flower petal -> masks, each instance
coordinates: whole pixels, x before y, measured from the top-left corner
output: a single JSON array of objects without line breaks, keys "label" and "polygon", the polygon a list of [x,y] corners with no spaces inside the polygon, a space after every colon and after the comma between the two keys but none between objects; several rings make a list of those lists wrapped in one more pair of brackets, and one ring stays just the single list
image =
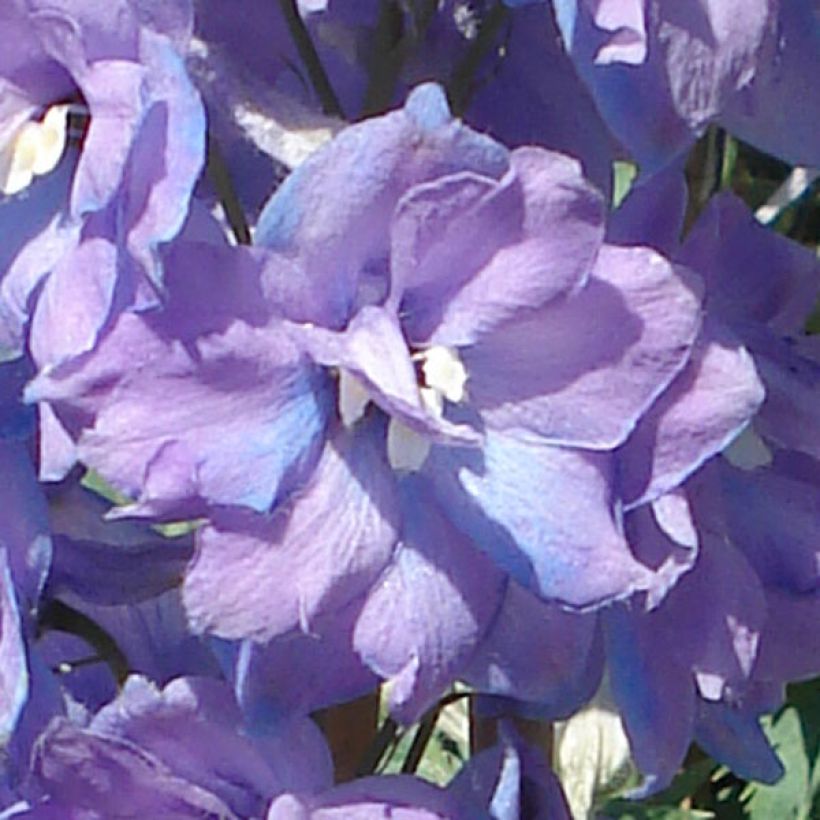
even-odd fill
[{"label": "flower petal", "polygon": [[747,424],[763,401],[764,391],[751,356],[729,329],[707,319],[688,364],[638,424],[637,428],[620,450],[622,493],[628,509],[653,499],[677,486],[709,458],[727,446]]},{"label": "flower petal", "polygon": [[475,544],[521,584],[543,598],[579,607],[591,607],[646,587],[651,573],[634,559],[623,536],[617,508],[611,494],[612,460],[608,454],[587,453],[530,442],[492,431],[487,434],[483,455],[434,446],[424,471],[456,526],[475,540]]},{"label": "flower petal", "polygon": [[[519,313],[527,313],[584,284],[601,246],[604,225],[602,196],[583,178],[579,162],[563,155],[532,147],[516,149],[510,156],[511,169],[497,193],[480,212],[470,214],[475,224],[462,226],[457,234],[444,236],[446,266],[465,275],[477,261],[475,272],[450,296],[445,288],[430,289],[426,294],[409,293],[401,311],[409,313],[409,336],[424,343],[454,346],[468,345]],[[491,239],[496,242],[485,250],[483,264],[472,255]],[[497,237],[495,232],[512,221],[505,237]]]},{"label": "flower petal", "polygon": [[210,632],[226,638],[249,638],[262,642],[297,628],[310,634],[314,619],[337,610],[365,592],[388,563],[398,539],[398,505],[391,471],[385,460],[383,445],[371,425],[353,432],[340,432],[327,444],[310,480],[270,522],[255,520],[246,522],[218,519],[197,532],[197,554],[186,574],[182,591],[187,614],[196,632]]},{"label": "flower petal", "polygon": [[407,724],[418,718],[458,675],[486,631],[501,602],[505,579],[447,520],[423,477],[411,475],[403,480],[400,488],[404,515],[402,542],[390,566],[369,595],[356,622],[354,644],[364,661],[387,681],[391,712]]},{"label": "flower petal", "polygon": [[582,290],[525,318],[511,321],[463,352],[462,358],[470,378],[468,389],[487,426],[561,444],[608,450],[623,442],[638,421],[686,363],[700,325],[698,281],[685,272],[675,271],[662,257],[647,249],[603,246],[590,281]]}]

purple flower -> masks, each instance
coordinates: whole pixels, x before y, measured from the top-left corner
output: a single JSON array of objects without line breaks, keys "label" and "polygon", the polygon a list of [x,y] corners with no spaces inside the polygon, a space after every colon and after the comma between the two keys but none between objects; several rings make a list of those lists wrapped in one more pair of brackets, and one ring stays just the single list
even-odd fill
[{"label": "purple flower", "polygon": [[[686,364],[700,324],[699,282],[646,248],[603,246],[603,202],[572,159],[537,148],[509,151],[451,118],[438,87],[417,88],[403,110],[349,128],[290,176],[265,208],[255,233],[268,252],[181,244],[167,259],[168,304],[154,313],[124,314],[84,362],[42,373],[29,388],[29,399],[49,400],[77,441],[78,456],[138,502],[129,512],[169,516],[208,513],[213,523],[199,532],[197,555],[185,579],[184,598],[195,625],[224,637],[266,641],[294,630],[308,633],[320,618],[358,603],[351,641],[368,667],[393,681],[394,703],[414,714],[465,664],[500,606],[505,571],[544,598],[579,607],[594,606],[650,586],[654,574],[631,556],[613,492],[614,452]],[[283,589],[275,568],[283,562],[295,583]],[[440,600],[441,612],[418,604]]]},{"label": "purple flower", "polygon": [[818,22],[807,2],[777,3],[772,0],[689,2],[666,1],[650,5],[634,0],[552,0],[563,41],[609,127],[646,172],[653,172],[686,150],[711,121],[724,122],[740,136],[793,162],[817,163],[809,134],[818,116],[802,87],[815,70],[818,50]]},{"label": "purple flower", "polygon": [[[185,2],[171,2],[159,10],[128,0],[117,0],[104,10],[92,2],[39,3],[15,1],[4,6],[2,26],[13,48],[6,48],[0,70],[4,106],[0,116],[5,198],[0,207],[4,229],[8,234],[0,261],[0,332],[5,356],[18,355],[25,340],[29,316],[34,314],[29,346],[41,367],[92,348],[98,332],[123,305],[152,301],[162,276],[156,247],[176,235],[185,218],[192,186],[201,168],[204,150],[204,119],[201,104],[185,73],[181,53],[190,31],[190,10]],[[45,462],[42,473],[60,477],[66,468]]]},{"label": "purple flower", "polygon": [[[817,262],[812,253],[756,224],[746,208],[728,194],[713,199],[674,256],[704,274],[706,289],[704,330],[689,364],[620,450],[622,484],[629,511],[625,526],[637,556],[656,571],[657,586],[604,614],[607,659],[612,685],[637,764],[647,776],[643,792],[664,787],[677,770],[692,739],[743,777],[772,782],[783,770],[759,727],[758,717],[779,707],[785,682],[818,674],[814,632],[800,628],[817,615],[818,552],[810,531],[815,525],[818,472],[816,418],[808,412],[809,397],[818,393],[816,348],[802,330],[820,284]],[[659,191],[668,193],[670,180],[657,177],[627,201],[619,229],[629,234],[659,216]],[[704,466],[671,492],[699,463]]]},{"label": "purple flower", "polygon": [[[29,395],[56,400],[65,421],[77,432],[80,457],[141,502],[133,511],[188,514],[203,502],[244,505],[263,513],[301,487],[270,525],[246,513],[213,513],[214,524],[200,532],[197,557],[185,581],[185,600],[195,624],[225,637],[267,640],[293,629],[309,630],[318,617],[362,599],[351,640],[367,665],[394,681],[396,702],[426,703],[466,661],[500,602],[501,578],[472,551],[476,545],[543,596],[581,605],[596,603],[649,583],[647,572],[633,560],[619,528],[610,490],[611,453],[684,364],[698,324],[698,296],[657,256],[645,250],[601,248],[602,204],[570,159],[530,149],[512,153],[452,121],[436,88],[416,91],[405,110],[351,129],[294,174],[267,206],[256,233],[277,255],[182,246],[169,265],[169,305],[155,316],[124,315],[83,368],[41,376]],[[210,302],[211,287],[190,286],[181,269],[194,256],[224,265],[210,277],[223,294],[219,306]],[[292,553],[293,593],[283,597],[275,568]],[[427,599],[454,608],[446,618],[418,611],[416,601]],[[172,386],[182,414],[156,412]],[[611,329],[598,335],[580,320],[592,312]],[[395,633],[409,612],[418,612],[418,629]],[[532,504],[531,492],[553,494],[541,510]],[[349,497],[345,519],[334,512],[341,493]],[[131,378],[133,351],[146,363]],[[418,530],[420,508],[427,510],[427,528]]]},{"label": "purple flower", "polygon": [[285,790],[314,791],[331,785],[330,756],[318,730],[309,719],[296,719],[280,725],[276,734],[244,734],[242,717],[225,683],[207,679],[177,678],[161,691],[143,677],[131,676],[119,696],[84,723],[61,716],[54,717],[36,741],[28,768],[16,791],[28,806],[24,816],[63,817],[84,811],[116,816],[127,805],[129,811],[154,816],[200,817],[204,816],[237,817],[262,816],[270,799]]}]

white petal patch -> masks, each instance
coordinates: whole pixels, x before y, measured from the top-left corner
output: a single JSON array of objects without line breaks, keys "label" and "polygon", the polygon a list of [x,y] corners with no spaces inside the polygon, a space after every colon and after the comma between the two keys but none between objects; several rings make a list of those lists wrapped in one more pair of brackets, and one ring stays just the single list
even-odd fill
[{"label": "white petal patch", "polygon": [[59,162],[65,149],[69,106],[65,105],[51,107],[41,121],[28,121],[21,126],[14,137],[7,142],[0,150],[0,191],[6,195],[16,194],[30,185],[34,177],[46,174],[53,170]]},{"label": "white petal patch", "polygon": [[772,452],[763,440],[754,430],[750,423],[731,444],[722,451],[722,455],[736,468],[749,471],[761,467],[770,465],[773,460]]},{"label": "white petal patch", "polygon": [[360,381],[342,368],[339,373],[338,396],[338,406],[340,418],[346,428],[352,427],[357,421],[361,419],[371,399],[369,394]]},{"label": "white petal patch", "polygon": [[427,386],[439,392],[449,401],[456,403],[461,402],[465,396],[465,387],[467,379],[467,372],[456,350],[442,346],[433,346],[422,352],[420,356],[422,363],[421,367]]},{"label": "white petal patch", "polygon": [[426,460],[431,448],[431,440],[413,430],[395,418],[391,418],[388,426],[387,441],[388,462],[395,471],[419,471]]},{"label": "white petal patch", "polygon": [[619,714],[614,706],[606,682],[591,702],[565,722],[557,722],[555,727],[554,760],[555,769],[575,818],[591,818],[597,796],[616,792],[627,783],[634,768],[630,755],[629,743]]}]

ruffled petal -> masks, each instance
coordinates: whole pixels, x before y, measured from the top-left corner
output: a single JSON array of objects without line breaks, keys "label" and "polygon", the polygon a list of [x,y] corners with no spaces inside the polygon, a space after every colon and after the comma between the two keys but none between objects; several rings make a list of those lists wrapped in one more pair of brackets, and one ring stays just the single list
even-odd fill
[{"label": "ruffled petal", "polygon": [[194,628],[228,638],[250,638],[262,642],[297,628],[309,634],[316,617],[332,613],[364,593],[387,565],[398,539],[398,507],[392,471],[386,462],[382,442],[372,424],[352,433],[340,432],[327,444],[310,480],[271,521],[253,520],[218,520],[197,533],[197,556],[186,573],[182,593],[188,616]]},{"label": "ruffled petal", "polygon": [[726,447],[748,423],[764,399],[764,390],[751,356],[731,331],[715,322],[707,319],[687,365],[666,391],[642,419],[619,453],[622,493],[628,508],[653,499],[679,485],[709,458]]},{"label": "ruffled petal", "polygon": [[[543,305],[582,286],[590,273],[603,240],[604,208],[602,197],[582,176],[580,163],[566,156],[531,147],[516,149],[510,156],[511,169],[502,190],[486,213],[470,214],[476,225],[458,226],[454,237],[444,237],[448,269],[469,274],[474,253],[485,242],[495,239],[491,254],[456,291],[448,295],[447,286],[428,289],[426,294],[407,294],[401,310],[410,314],[406,322],[410,337],[423,343],[462,346],[471,344],[503,323]],[[493,234],[518,215],[521,205],[512,197],[513,193],[524,202],[517,233],[501,241]]]},{"label": "ruffled petal", "polygon": [[391,711],[403,722],[411,722],[419,717],[457,676],[485,633],[501,602],[505,582],[502,574],[493,568],[447,520],[425,481],[416,475],[402,481],[401,492],[404,520],[401,544],[392,563],[369,595],[356,622],[354,644],[364,661],[387,681]]},{"label": "ruffled petal", "polygon": [[[244,504],[264,512],[311,468],[324,434],[330,396],[326,377],[301,353],[278,322],[257,327],[265,313],[253,259],[224,247],[201,251],[194,246],[175,258],[180,271],[186,261],[211,265],[210,272],[198,270],[197,284],[178,273],[171,287],[180,291],[164,311],[122,315],[96,349],[77,366],[45,371],[28,387],[28,400],[50,401],[78,441],[78,456],[125,494],[139,500],[134,512],[196,517],[201,511],[201,500],[226,504]],[[196,287],[198,297],[185,299]]]},{"label": "ruffled petal", "polygon": [[411,92],[404,109],[345,129],[340,135],[301,164],[278,189],[261,214],[256,231],[257,243],[297,258],[313,287],[308,299],[289,315],[298,321],[310,321],[337,329],[345,324],[357,302],[360,273],[369,265],[379,264],[388,258],[390,221],[400,197],[412,186],[455,172],[470,171],[498,179],[507,168],[507,150],[489,138],[471,130],[450,116],[442,89],[428,83]]},{"label": "ruffled petal", "polygon": [[700,325],[699,280],[683,271],[675,271],[664,259],[648,249],[603,246],[588,284],[576,293],[523,319],[511,321],[463,352],[462,357],[469,376],[468,391],[487,426],[557,443],[606,450],[618,445],[686,363]]},{"label": "ruffled petal", "polygon": [[424,470],[452,521],[513,578],[543,598],[579,607],[595,606],[648,586],[652,574],[631,555],[621,528],[617,506],[612,496],[612,460],[609,454],[588,453],[525,441],[492,431],[487,434],[483,452],[472,454],[441,447],[434,448]]}]

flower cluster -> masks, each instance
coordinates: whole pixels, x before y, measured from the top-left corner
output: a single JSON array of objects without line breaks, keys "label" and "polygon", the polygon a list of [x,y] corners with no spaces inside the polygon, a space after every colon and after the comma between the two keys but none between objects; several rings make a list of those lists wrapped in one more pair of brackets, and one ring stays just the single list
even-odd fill
[{"label": "flower cluster", "polygon": [[[739,198],[686,180],[683,163],[702,134],[742,139],[787,163],[820,167],[818,96],[807,86],[820,68],[820,22],[810,0],[617,0],[361,2],[143,0],[8,0],[0,11],[0,640],[3,817],[435,818],[567,818],[571,812],[543,749],[528,745],[513,725],[568,720],[602,691],[620,718],[645,795],[670,783],[693,741],[742,777],[773,783],[783,771],[758,722],[782,703],[785,683],[820,674],[818,525],[820,347],[806,329],[820,289],[817,254],[762,224]],[[446,789],[407,775],[362,776],[334,786],[334,749],[310,716],[380,690],[391,720],[411,725],[458,683],[474,703],[473,720],[498,720],[496,745],[473,755]],[[613,166],[637,173],[626,196]]]}]

